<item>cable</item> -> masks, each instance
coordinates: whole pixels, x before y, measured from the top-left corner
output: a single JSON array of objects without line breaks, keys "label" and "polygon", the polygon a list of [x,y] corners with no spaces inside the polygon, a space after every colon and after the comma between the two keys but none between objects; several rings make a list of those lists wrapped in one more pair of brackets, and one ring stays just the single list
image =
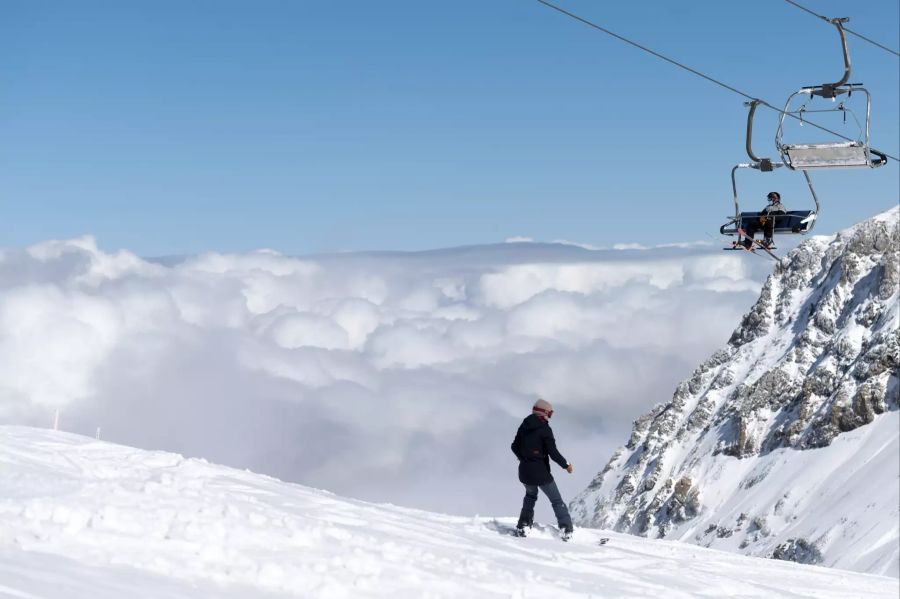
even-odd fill
[{"label": "cable", "polygon": [[640,49],[650,54],[677,66],[728,90],[743,96],[751,101],[755,98],[731,86],[717,80],[681,63],[667,57],[657,52],[642,45],[632,41],[620,35],[551,3],[544,0],[536,0],[539,2],[570,17]]},{"label": "cable", "polygon": [[[758,100],[759,104],[779,113],[795,119],[847,141],[855,141],[850,138],[808,120],[802,120],[797,116],[776,107],[766,101],[750,95],[732,86],[718,80],[697,70],[665,56],[653,50],[624,37],[578,15],[568,11],[546,0],[535,0],[538,2],[567,16],[618,39],[639,49],[700,77],[741,96],[749,100]],[[888,157],[895,161],[899,161],[897,157],[884,153]]]},{"label": "cable", "polygon": [[[853,31],[847,27],[843,27],[844,31],[854,35],[888,52],[900,57],[900,53],[858,33]],[[786,2],[830,24],[832,20],[827,17],[819,14],[791,0],[785,0]]]}]

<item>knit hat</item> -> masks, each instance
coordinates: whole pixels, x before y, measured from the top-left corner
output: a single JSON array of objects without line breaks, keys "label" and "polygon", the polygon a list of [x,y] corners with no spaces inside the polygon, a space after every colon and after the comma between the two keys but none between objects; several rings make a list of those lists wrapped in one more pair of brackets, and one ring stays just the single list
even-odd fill
[{"label": "knit hat", "polygon": [[536,402],[533,407],[533,413],[537,413],[539,416],[545,420],[547,420],[552,417],[553,412],[553,408],[551,404],[547,401],[539,398]]}]

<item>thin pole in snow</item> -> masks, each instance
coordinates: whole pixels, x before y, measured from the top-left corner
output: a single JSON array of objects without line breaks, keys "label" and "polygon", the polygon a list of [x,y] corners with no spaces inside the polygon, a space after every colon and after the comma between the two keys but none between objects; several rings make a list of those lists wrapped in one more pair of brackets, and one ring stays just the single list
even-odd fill
[{"label": "thin pole in snow", "polygon": [[54,421],[53,428],[54,432],[59,430],[59,423],[60,411],[58,407],[55,411]]}]

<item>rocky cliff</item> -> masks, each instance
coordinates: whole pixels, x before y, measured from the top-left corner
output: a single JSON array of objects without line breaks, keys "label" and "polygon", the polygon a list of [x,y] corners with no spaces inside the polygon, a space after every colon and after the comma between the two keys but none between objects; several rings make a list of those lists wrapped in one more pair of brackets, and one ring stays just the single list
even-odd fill
[{"label": "rocky cliff", "polygon": [[758,300],[726,344],[677,387],[672,399],[636,420],[630,438],[570,506],[578,523],[652,537],[668,537],[750,554],[898,576],[900,509],[900,410],[898,308],[900,304],[900,212],[896,208],[833,236],[811,238],[783,258],[767,281]]}]

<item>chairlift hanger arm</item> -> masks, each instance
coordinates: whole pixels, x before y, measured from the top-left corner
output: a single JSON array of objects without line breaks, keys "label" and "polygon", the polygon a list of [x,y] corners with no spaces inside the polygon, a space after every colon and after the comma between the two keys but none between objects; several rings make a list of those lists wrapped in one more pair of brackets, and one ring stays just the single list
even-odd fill
[{"label": "chairlift hanger arm", "polygon": [[763,161],[755,155],[752,149],[752,140],[753,120],[756,109],[761,101],[758,99],[754,99],[749,102],[745,102],[745,105],[749,107],[749,111],[747,120],[746,137],[746,149],[748,156],[753,162],[758,163]]},{"label": "chairlift hanger arm", "polygon": [[[850,21],[847,16],[842,18],[832,18],[830,21],[838,30],[841,40],[844,64],[844,72],[843,76],[838,82],[831,84],[822,84],[821,91],[822,95],[827,98],[834,97],[834,90],[846,84],[849,80],[851,72],[851,65],[846,37],[843,27],[843,23]],[[824,95],[827,93],[831,95]]]},{"label": "chairlift hanger arm", "polygon": [[[803,170],[802,172],[805,178],[810,191],[815,203],[816,207],[815,211],[815,215],[818,215],[820,208],[820,203],[814,188],[810,177],[807,171]],[[817,218],[814,218],[811,223],[806,232],[807,233],[813,229],[815,225]]]}]

